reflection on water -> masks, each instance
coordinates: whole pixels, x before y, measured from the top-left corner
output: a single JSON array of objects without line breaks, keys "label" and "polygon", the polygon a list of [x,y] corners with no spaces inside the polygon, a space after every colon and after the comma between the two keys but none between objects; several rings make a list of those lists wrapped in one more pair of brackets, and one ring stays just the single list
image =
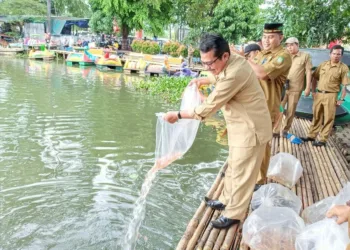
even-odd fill
[{"label": "reflection on water", "polygon": [[[0,250],[27,249],[123,249],[119,244],[127,227],[131,220],[135,202],[140,194],[141,186],[148,171],[154,164],[156,113],[176,108],[144,94],[132,91],[132,82],[140,78],[111,72],[100,73],[95,67],[68,67],[56,61],[46,62],[0,58],[0,222]],[[175,162],[158,173],[147,199],[145,219],[139,233],[136,249],[174,249],[203,196],[212,183],[219,168],[227,156],[227,149],[215,143],[216,134],[209,126],[201,126],[194,145],[184,158]]]}]

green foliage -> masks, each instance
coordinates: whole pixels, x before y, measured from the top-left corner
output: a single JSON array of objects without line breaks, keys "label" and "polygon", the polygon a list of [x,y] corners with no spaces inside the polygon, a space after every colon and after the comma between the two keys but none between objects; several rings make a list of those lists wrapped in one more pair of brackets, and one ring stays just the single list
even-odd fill
[{"label": "green foliage", "polygon": [[223,35],[224,38],[228,41],[237,43],[246,40],[250,39],[256,28],[258,24],[258,20],[257,18],[259,11],[259,6],[262,2],[261,0],[237,1],[226,0],[222,0],[217,6],[214,11],[214,15],[211,21],[210,29]]},{"label": "green foliage", "polygon": [[134,52],[149,54],[155,55],[153,54],[159,54],[160,50],[160,47],[158,43],[153,41],[134,40],[133,41],[131,45],[131,46]]},{"label": "green foliage", "polygon": [[282,0],[280,1],[276,1],[273,7],[267,11],[267,20],[272,21],[279,21],[284,22],[284,31],[285,37],[294,36],[298,38],[302,46],[316,46],[326,44],[335,39],[340,39],[346,36],[349,36],[349,27],[350,5],[350,1],[336,0],[329,1],[319,0]]},{"label": "green foliage", "polygon": [[142,45],[143,41],[141,40],[135,40],[137,39],[133,40],[132,44],[131,45],[133,51],[136,52],[140,53],[142,50]]},{"label": "green foliage", "polygon": [[200,57],[200,50],[199,49],[195,49],[193,53],[193,57]]},{"label": "green foliage", "polygon": [[46,5],[42,3],[41,3],[37,0],[24,0],[26,1],[20,0],[3,0],[0,4],[0,15],[46,15],[47,11]]},{"label": "green foliage", "polygon": [[183,92],[185,88],[188,84],[191,78],[187,77],[177,77],[179,78],[171,77],[156,77],[152,78],[147,78],[135,84],[135,88],[138,90],[144,90],[154,96],[159,96],[166,101],[171,103],[175,103],[179,101]]},{"label": "green foliage", "polygon": [[179,56],[186,57],[188,56],[188,50],[186,46],[184,45],[180,45],[178,49],[177,48],[177,53]]},{"label": "green foliage", "polygon": [[89,6],[85,0],[51,0],[52,4],[52,7],[54,11],[55,15],[62,16],[86,17],[89,17],[91,14]]}]

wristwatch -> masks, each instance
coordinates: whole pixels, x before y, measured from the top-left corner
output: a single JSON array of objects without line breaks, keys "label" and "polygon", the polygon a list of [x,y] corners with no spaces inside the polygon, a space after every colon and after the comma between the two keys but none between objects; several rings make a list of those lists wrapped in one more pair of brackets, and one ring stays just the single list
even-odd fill
[{"label": "wristwatch", "polygon": [[177,115],[178,119],[182,119],[182,118],[179,110]]}]

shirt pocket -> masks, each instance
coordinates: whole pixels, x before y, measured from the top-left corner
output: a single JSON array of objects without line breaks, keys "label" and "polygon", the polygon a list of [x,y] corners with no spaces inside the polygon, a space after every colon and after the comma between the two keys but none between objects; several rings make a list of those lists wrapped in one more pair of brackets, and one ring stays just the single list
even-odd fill
[{"label": "shirt pocket", "polygon": [[330,79],[331,82],[335,82],[337,83],[341,82],[341,72],[339,71],[335,71],[337,72],[333,72]]}]

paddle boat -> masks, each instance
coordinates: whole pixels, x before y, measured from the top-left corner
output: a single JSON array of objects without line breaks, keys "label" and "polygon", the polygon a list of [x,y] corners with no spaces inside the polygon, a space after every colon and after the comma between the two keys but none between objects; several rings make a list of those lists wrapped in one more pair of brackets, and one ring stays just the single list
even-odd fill
[{"label": "paddle boat", "polygon": [[94,65],[94,61],[89,58],[85,53],[73,52],[69,54],[66,60],[66,64],[69,66],[77,65],[81,66],[85,66]]},{"label": "paddle boat", "polygon": [[[346,86],[346,93],[345,100],[342,105],[338,106],[336,110],[335,123],[336,126],[350,123],[350,86]],[[312,120],[313,114],[312,110],[313,102],[312,96],[306,97],[303,92],[299,100],[296,111],[296,116],[305,119]],[[330,59],[330,50],[326,49],[301,49],[299,50],[310,54],[312,59],[313,70],[323,62]],[[350,67],[350,52],[344,51],[342,62]],[[350,77],[348,74],[348,82],[350,82]],[[340,99],[341,92],[340,90],[339,95]]]},{"label": "paddle boat", "polygon": [[103,71],[110,71],[121,72],[123,71],[123,67],[121,61],[118,56],[114,55],[109,55],[110,51],[106,51],[104,56],[102,57],[96,58],[95,63],[98,70]]},{"label": "paddle boat", "polygon": [[35,50],[34,48],[30,50],[28,57],[29,59],[40,60],[50,60],[54,59],[55,55],[55,53],[46,49],[45,47],[44,47],[39,50]]}]

